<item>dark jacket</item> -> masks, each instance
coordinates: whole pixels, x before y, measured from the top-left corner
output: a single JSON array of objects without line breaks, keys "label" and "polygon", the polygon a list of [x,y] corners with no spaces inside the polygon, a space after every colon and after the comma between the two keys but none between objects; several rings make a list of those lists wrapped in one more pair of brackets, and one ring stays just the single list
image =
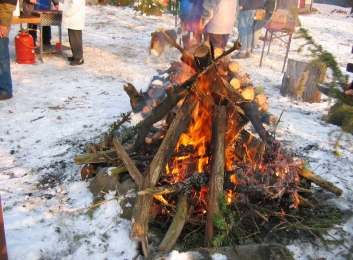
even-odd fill
[{"label": "dark jacket", "polygon": [[17,0],[0,0],[0,4],[8,4],[16,6],[17,4]]},{"label": "dark jacket", "polygon": [[242,10],[252,10],[263,9],[264,7],[264,0],[239,0],[239,7],[241,6],[243,7]]}]

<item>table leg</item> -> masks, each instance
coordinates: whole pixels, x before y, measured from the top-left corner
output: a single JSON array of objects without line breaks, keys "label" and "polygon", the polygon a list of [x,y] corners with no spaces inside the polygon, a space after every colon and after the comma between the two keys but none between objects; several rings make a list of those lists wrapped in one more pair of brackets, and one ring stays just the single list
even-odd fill
[{"label": "table leg", "polygon": [[59,27],[59,43],[60,41],[61,50],[59,51],[62,51],[62,29],[61,25],[57,26]]},{"label": "table leg", "polygon": [[269,31],[270,33],[269,46],[268,45],[267,56],[269,53],[271,44],[274,32],[273,31]]},{"label": "table leg", "polygon": [[43,28],[42,24],[41,22],[39,26],[40,28],[40,59],[43,64],[43,42],[42,38],[43,36],[43,32],[42,34]]},{"label": "table leg", "polygon": [[289,39],[288,40],[286,52],[284,60],[283,68],[282,69],[282,73],[283,73],[285,68],[286,62],[288,55],[290,47],[292,36],[292,34],[287,34],[289,35]]},{"label": "table leg", "polygon": [[263,46],[261,55],[259,67],[261,67],[262,63],[263,56],[265,47],[266,45],[268,30],[266,30],[265,36],[263,42]]}]

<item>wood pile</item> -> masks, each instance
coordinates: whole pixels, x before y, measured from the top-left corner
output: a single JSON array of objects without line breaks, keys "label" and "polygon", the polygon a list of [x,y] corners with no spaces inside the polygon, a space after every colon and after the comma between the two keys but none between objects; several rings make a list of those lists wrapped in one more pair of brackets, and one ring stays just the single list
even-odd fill
[{"label": "wood pile", "polygon": [[[253,83],[238,62],[227,59],[229,54],[240,47],[238,41],[234,46],[217,58],[213,58],[212,46],[203,43],[195,48],[192,55],[174,42],[175,47],[182,53],[181,62],[172,63],[168,70],[162,71],[152,81],[148,90],[143,93],[136,90],[132,84],[127,84],[124,88],[129,97],[133,113],[142,113],[144,118],[137,126],[137,133],[132,143],[122,146],[122,138],[112,137],[99,144],[89,147],[90,153],[75,157],[75,163],[85,165],[82,172],[83,180],[89,175],[94,176],[96,166],[101,164],[114,166],[130,174],[137,186],[137,196],[132,215],[130,239],[141,242],[144,256],[149,256],[148,230],[151,209],[157,207],[161,209],[160,214],[166,214],[174,217],[168,230],[157,249],[164,252],[172,250],[186,222],[192,219],[204,220],[206,224],[205,245],[211,247],[214,234],[213,216],[219,212],[219,196],[226,197],[230,202],[245,198],[250,202],[270,200],[280,204],[284,210],[301,206],[313,206],[299,195],[301,188],[298,184],[302,178],[315,183],[339,196],[343,193],[340,189],[316,176],[306,169],[302,161],[295,160],[286,154],[281,145],[265,128],[261,121],[261,116],[268,111],[269,106],[265,94],[255,94]],[[251,122],[253,133],[243,129]],[[129,120],[127,115],[121,122]]]}]

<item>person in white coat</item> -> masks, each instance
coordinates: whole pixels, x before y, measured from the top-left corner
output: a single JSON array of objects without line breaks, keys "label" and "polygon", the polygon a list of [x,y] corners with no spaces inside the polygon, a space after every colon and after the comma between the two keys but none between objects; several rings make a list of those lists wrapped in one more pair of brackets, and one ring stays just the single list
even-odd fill
[{"label": "person in white coat", "polygon": [[206,26],[206,30],[209,36],[209,42],[213,45],[215,58],[221,55],[224,51],[228,41],[230,33],[232,32],[235,20],[236,20],[238,0],[205,0],[203,4],[203,11],[201,21],[201,25],[202,27]]},{"label": "person in white coat", "polygon": [[65,0],[63,5],[62,26],[63,27],[68,29],[69,42],[73,56],[67,58],[72,66],[78,65],[82,65],[84,63],[83,52],[83,47],[82,32],[85,26],[85,18],[86,14],[85,5],[85,0]]}]

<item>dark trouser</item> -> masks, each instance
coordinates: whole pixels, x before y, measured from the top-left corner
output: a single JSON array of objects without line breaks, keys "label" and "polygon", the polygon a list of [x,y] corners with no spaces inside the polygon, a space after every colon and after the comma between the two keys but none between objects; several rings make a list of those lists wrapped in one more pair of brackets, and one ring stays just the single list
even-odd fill
[{"label": "dark trouser", "polygon": [[[42,35],[42,43],[46,45],[50,45],[51,43],[51,27],[49,26],[43,26],[42,29],[43,30]],[[36,46],[37,36],[37,32],[38,26],[35,24],[29,24],[28,26],[31,30],[30,29],[29,34],[33,37],[34,41],[34,45]]]},{"label": "dark trouser", "polygon": [[224,50],[227,44],[229,38],[229,34],[215,34],[209,33],[209,40],[213,47],[216,48],[220,48]]},{"label": "dark trouser", "polygon": [[71,47],[71,49],[74,59],[82,59],[83,57],[83,49],[82,34],[82,30],[76,30],[68,29],[69,42]]},{"label": "dark trouser", "polygon": [[0,38],[0,93],[3,93],[12,94],[12,81],[11,76],[10,65],[9,44],[9,38]]}]

